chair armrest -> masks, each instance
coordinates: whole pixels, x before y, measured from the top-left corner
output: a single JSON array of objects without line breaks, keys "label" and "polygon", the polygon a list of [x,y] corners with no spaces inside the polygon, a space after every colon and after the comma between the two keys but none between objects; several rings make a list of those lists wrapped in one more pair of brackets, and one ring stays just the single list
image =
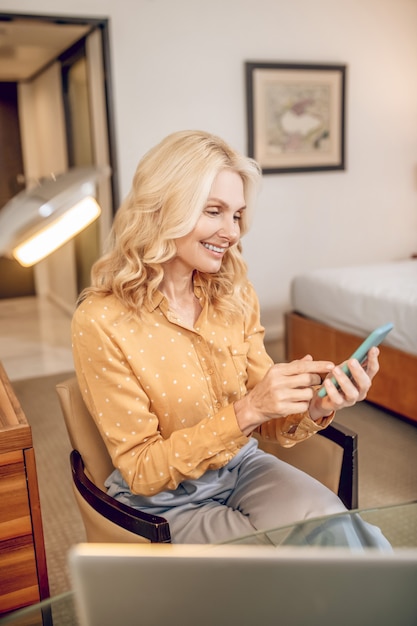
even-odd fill
[{"label": "chair armrest", "polygon": [[84,471],[84,464],[81,455],[77,450],[73,450],[70,456],[71,470],[74,483],[79,492],[88,503],[92,507],[105,518],[135,534],[139,535],[155,543],[171,543],[169,524],[165,518],[158,516],[148,514],[119,502],[98,488],[86,475]]},{"label": "chair armrest", "polygon": [[348,428],[338,423],[332,422],[329,426],[318,432],[318,434],[332,441],[343,448],[343,453],[338,495],[348,509],[354,509],[358,508],[358,438],[356,433]]}]

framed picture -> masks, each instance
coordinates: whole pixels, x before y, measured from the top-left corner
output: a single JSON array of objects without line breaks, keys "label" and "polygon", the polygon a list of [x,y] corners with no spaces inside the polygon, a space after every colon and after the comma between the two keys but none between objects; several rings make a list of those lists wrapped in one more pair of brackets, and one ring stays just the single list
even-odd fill
[{"label": "framed picture", "polygon": [[245,62],[246,78],[248,139],[248,154],[260,164],[264,173],[279,173],[336,170],[345,170],[345,97],[346,65],[322,65],[258,62]]}]

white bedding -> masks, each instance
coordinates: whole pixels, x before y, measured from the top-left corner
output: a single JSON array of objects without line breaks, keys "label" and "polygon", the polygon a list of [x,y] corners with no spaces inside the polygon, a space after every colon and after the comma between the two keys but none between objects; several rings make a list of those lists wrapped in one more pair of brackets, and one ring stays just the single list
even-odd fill
[{"label": "white bedding", "polygon": [[291,289],[291,304],[293,310],[337,329],[361,336],[365,336],[375,328],[389,322],[394,323],[394,328],[384,342],[403,351],[417,355],[417,259],[411,260],[360,266],[314,270],[294,278]]}]

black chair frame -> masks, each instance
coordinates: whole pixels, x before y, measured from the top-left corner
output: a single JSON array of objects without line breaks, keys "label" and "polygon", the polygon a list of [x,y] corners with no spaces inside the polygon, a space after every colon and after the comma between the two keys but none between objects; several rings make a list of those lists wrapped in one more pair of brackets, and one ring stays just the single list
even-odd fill
[{"label": "black chair frame", "polygon": [[342,463],[338,491],[338,495],[346,507],[350,510],[358,508],[358,438],[357,434],[341,424],[333,422],[323,430],[318,432],[319,435],[331,440],[343,449]]},{"label": "black chair frame", "polygon": [[131,532],[141,536],[153,543],[170,543],[171,541],[169,524],[165,518],[158,516],[148,514],[120,502],[110,496],[100,489],[89,479],[85,473],[84,464],[80,453],[76,450],[72,450],[70,457],[71,470],[74,484],[82,497],[101,515],[115,524],[124,528]]}]

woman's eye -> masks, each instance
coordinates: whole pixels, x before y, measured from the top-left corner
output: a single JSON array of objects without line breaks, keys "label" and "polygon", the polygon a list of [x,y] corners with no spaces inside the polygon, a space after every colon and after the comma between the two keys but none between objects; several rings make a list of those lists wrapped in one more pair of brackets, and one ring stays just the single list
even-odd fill
[{"label": "woman's eye", "polygon": [[219,211],[215,209],[206,209],[206,214],[211,216],[215,216],[219,215]]},{"label": "woman's eye", "polygon": [[238,213],[234,215],[234,220],[238,222],[241,221],[242,217],[242,214],[240,213]]}]

